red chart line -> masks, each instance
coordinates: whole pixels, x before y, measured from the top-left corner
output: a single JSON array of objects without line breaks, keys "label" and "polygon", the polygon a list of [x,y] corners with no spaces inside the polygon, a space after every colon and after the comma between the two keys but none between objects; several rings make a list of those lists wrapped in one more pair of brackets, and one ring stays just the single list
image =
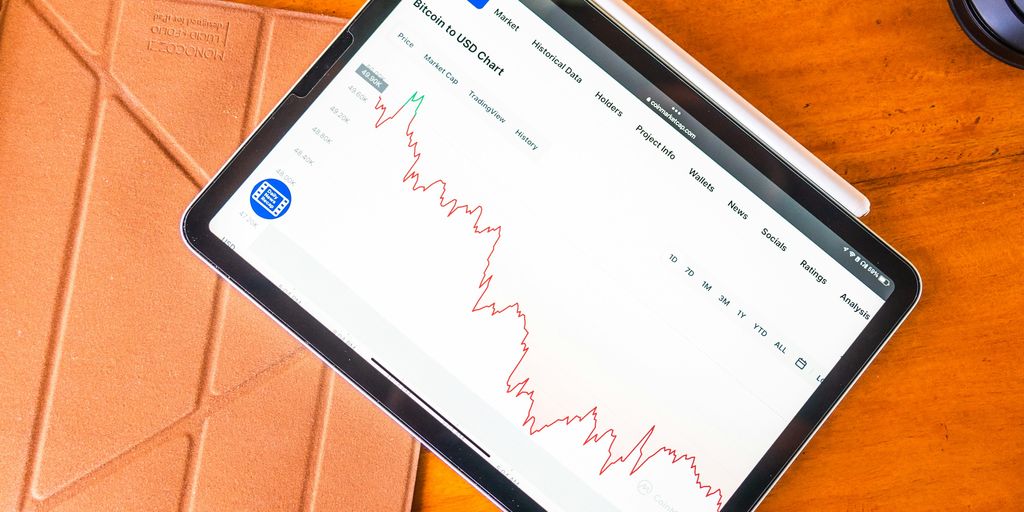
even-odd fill
[{"label": "red chart line", "polygon": [[524,396],[529,399],[530,405],[522,426],[527,426],[530,436],[561,423],[567,426],[577,422],[591,421],[592,427],[583,444],[598,443],[607,437],[611,439],[608,446],[608,455],[598,474],[603,474],[614,465],[629,460],[636,454],[638,458],[628,473],[632,476],[657,455],[664,454],[670,457],[673,464],[683,461],[689,463],[699,489],[709,498],[717,495],[716,510],[720,510],[723,499],[722,491],[702,482],[694,457],[667,446],[662,446],[649,451],[647,444],[656,429],[655,424],[623,455],[616,456],[614,449],[619,440],[612,427],[601,430],[598,421],[598,408],[595,404],[582,414],[570,414],[539,426],[533,408],[536,399],[534,390],[528,389],[529,377],[513,383],[516,373],[529,353],[527,317],[518,302],[499,307],[494,301],[488,303],[487,295],[493,275],[490,271],[491,259],[497,250],[501,238],[502,226],[480,226],[484,210],[482,205],[473,206],[447,195],[447,181],[440,179],[428,182],[421,182],[421,176],[415,169],[421,157],[413,126],[424,99],[423,95],[415,93],[402,105],[390,115],[380,96],[374,109],[380,113],[374,127],[378,129],[397,118],[410,104],[416,106],[404,131],[408,139],[407,146],[412,151],[413,161],[403,177],[402,183],[411,183],[411,190],[419,192],[437,191],[440,207],[447,209],[447,216],[451,217],[459,211],[474,218],[473,230],[476,235],[493,234],[494,240],[485,263],[479,287],[481,292],[471,312],[489,311],[492,317],[512,311],[522,322],[521,356],[506,380],[506,392],[518,398]]}]

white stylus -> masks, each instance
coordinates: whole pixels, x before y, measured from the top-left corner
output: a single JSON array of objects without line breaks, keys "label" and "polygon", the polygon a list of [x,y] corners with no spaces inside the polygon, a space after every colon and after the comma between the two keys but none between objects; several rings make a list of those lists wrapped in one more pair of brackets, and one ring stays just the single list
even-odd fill
[{"label": "white stylus", "polygon": [[870,210],[870,201],[854,187],[749,103],[643,17],[621,0],[589,0],[596,6],[667,64],[672,67],[739,123],[798,171],[857,217],[865,216]]}]

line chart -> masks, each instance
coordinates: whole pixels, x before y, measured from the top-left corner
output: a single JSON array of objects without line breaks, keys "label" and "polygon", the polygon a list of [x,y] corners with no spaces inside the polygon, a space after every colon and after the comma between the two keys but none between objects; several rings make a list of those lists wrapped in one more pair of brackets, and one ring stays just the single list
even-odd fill
[{"label": "line chart", "polygon": [[[608,443],[607,457],[597,472],[602,475],[615,465],[633,460],[628,474],[632,476],[658,455],[667,456],[672,464],[688,462],[696,485],[706,498],[713,500],[717,511],[723,506],[723,494],[721,490],[703,482],[697,466],[696,458],[670,446],[648,446],[657,426],[652,424],[645,434],[633,443],[618,437],[614,428],[599,421],[598,404],[586,406],[553,420],[542,422],[534,414],[534,406],[542,394],[530,387],[530,377],[518,374],[530,352],[527,314],[518,302],[502,305],[487,297],[494,275],[491,269],[491,260],[497,251],[502,237],[502,225],[483,225],[484,208],[448,195],[448,182],[440,177],[431,181],[418,173],[417,166],[422,156],[415,134],[414,124],[425,99],[424,95],[413,93],[400,107],[390,113],[381,96],[374,109],[379,115],[373,128],[378,129],[395,120],[408,108],[414,109],[405,128],[406,146],[412,153],[412,162],[402,177],[402,184],[408,184],[412,192],[437,193],[439,207],[446,210],[449,218],[459,213],[469,216],[473,222],[473,234],[493,237],[489,253],[483,264],[482,276],[478,285],[479,295],[471,309],[472,313],[488,312],[490,316],[513,314],[522,322],[521,355],[507,377],[505,392],[515,397],[529,399],[529,406],[522,424],[531,436],[560,424],[567,426],[577,423],[592,426],[582,445]],[[622,450],[616,450],[621,444],[630,448]]]}]

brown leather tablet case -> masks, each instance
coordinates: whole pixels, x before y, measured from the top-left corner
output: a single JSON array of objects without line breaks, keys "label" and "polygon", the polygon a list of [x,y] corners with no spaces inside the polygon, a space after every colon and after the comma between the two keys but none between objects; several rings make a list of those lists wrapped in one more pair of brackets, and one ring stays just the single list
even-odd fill
[{"label": "brown leather tablet case", "polygon": [[199,511],[273,510],[394,511],[410,509],[419,446],[409,436],[189,253],[177,233],[180,216],[192,197],[341,28],[342,20],[205,0],[3,0],[0,22],[0,510]]}]

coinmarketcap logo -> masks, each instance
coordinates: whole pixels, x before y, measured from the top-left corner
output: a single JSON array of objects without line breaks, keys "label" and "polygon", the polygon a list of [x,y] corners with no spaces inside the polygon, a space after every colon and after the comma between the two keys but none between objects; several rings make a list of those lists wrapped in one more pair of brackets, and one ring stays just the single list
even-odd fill
[{"label": "coinmarketcap logo", "polygon": [[478,9],[481,9],[486,6],[486,4],[490,1],[488,0],[469,0],[470,3]]},{"label": "coinmarketcap logo", "polygon": [[266,179],[259,182],[253,189],[250,196],[250,204],[255,213],[260,217],[266,219],[275,219],[280,217],[285,214],[290,207],[291,202],[291,194],[289,189],[286,184],[279,180],[275,179]]},{"label": "coinmarketcap logo", "polygon": [[653,485],[650,481],[646,480],[642,480],[637,486],[637,492],[642,495],[646,496],[653,492]]}]

